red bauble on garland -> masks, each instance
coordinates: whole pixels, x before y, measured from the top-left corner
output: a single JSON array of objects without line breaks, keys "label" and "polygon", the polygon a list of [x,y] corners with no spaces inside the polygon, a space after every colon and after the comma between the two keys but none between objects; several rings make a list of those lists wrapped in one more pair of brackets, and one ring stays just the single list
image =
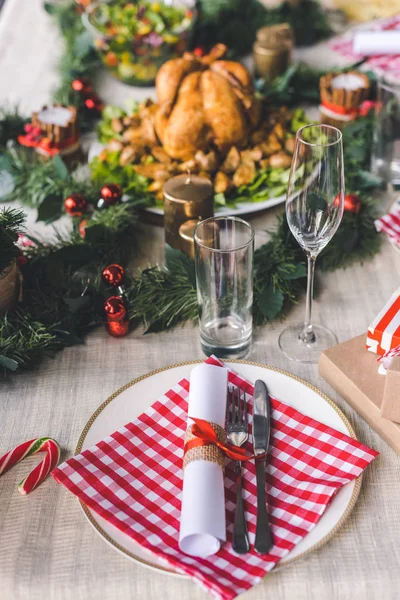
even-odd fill
[{"label": "red bauble on garland", "polygon": [[80,94],[82,98],[84,105],[89,112],[94,113],[101,112],[105,106],[97,94],[95,94],[91,85],[87,79],[83,78],[77,78],[72,81],[71,85],[72,89]]},{"label": "red bauble on garland", "polygon": [[120,286],[123,282],[125,277],[125,272],[124,268],[120,265],[116,264],[111,264],[105,268],[102,272],[102,277],[105,283],[114,287]]},{"label": "red bauble on garland", "polygon": [[66,211],[69,215],[74,217],[81,216],[88,211],[88,203],[86,199],[82,194],[74,193],[67,197],[64,201],[64,206]]},{"label": "red bauble on garland", "polygon": [[124,300],[118,296],[111,296],[105,301],[104,308],[107,320],[106,323],[106,329],[109,334],[115,337],[121,337],[126,335],[129,330],[129,319],[128,319],[126,306]]},{"label": "red bauble on garland", "polygon": [[358,215],[361,209],[361,200],[358,195],[352,193],[350,194],[345,194],[344,199],[344,211],[346,212],[350,212]]},{"label": "red bauble on garland", "polygon": [[86,93],[84,94],[92,93],[92,87],[89,82],[85,79],[75,79],[74,81],[73,79],[71,86],[74,91],[81,93]]},{"label": "red bauble on garland", "polygon": [[111,321],[106,323],[106,329],[109,334],[115,337],[122,337],[126,335],[129,331],[129,323],[128,319],[120,321]]},{"label": "red bauble on garland", "polygon": [[101,197],[104,201],[107,206],[113,205],[121,201],[122,197],[122,190],[119,185],[114,183],[104,185],[101,189]]},{"label": "red bauble on garland", "polygon": [[[344,212],[350,212],[354,214],[359,214],[362,205],[361,200],[358,195],[353,193],[344,195]],[[334,200],[334,205],[339,207],[340,203],[340,195],[337,195]]]},{"label": "red bauble on garland", "polygon": [[122,188],[118,184],[110,183],[106,184],[102,187],[100,192],[101,196],[97,204],[97,209],[106,209],[113,205],[114,205],[121,201],[122,197]]},{"label": "red bauble on garland", "polygon": [[107,320],[119,321],[125,317],[127,313],[125,303],[121,297],[117,296],[111,296],[105,301],[104,308],[106,314]]},{"label": "red bauble on garland", "polygon": [[88,94],[84,101],[86,108],[92,112],[100,112],[103,110],[104,106],[103,102],[101,100],[96,94],[93,93],[89,93],[91,94]]}]

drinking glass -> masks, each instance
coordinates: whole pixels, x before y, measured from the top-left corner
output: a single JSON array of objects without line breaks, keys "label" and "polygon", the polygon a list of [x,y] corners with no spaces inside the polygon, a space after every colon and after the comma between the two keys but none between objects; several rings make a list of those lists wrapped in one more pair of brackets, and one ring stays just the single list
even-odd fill
[{"label": "drinking glass", "polygon": [[289,227],[295,238],[307,255],[308,271],[306,310],[304,323],[288,327],[280,334],[279,345],[287,357],[298,362],[307,363],[317,362],[322,351],[338,342],[336,336],[324,326],[312,324],[312,305],[315,262],[318,255],[334,235],[342,219],[344,200],[344,180],[342,134],[338,129],[327,125],[308,125],[297,131],[295,148],[289,178],[286,212]]},{"label": "drinking glass", "polygon": [[381,177],[388,183],[395,185],[396,187],[400,185],[400,71],[392,71],[384,76],[378,83],[376,114],[373,142],[371,169],[373,173]]},{"label": "drinking glass", "polygon": [[243,357],[250,351],[252,336],[253,272],[254,232],[252,225],[241,219],[233,217],[212,217],[197,224],[194,234],[196,276],[199,313],[199,324],[202,349],[207,356],[213,354],[222,358]]}]

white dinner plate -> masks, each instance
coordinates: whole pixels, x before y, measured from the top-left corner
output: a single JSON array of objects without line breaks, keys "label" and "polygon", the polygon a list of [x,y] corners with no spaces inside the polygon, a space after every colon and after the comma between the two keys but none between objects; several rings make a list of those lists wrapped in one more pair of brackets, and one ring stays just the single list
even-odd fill
[{"label": "white dinner plate", "polygon": [[[139,415],[170,388],[183,378],[189,378],[191,369],[201,360],[163,368],[138,378],[123,387],[108,398],[95,412],[89,420],[80,437],[76,450],[77,454],[95,444]],[[354,431],[345,416],[331,400],[316,388],[295,376],[272,367],[245,361],[234,361],[226,363],[252,383],[258,379],[264,380],[272,396],[292,406],[305,414],[356,439]],[[331,538],[349,515],[357,499],[361,483],[361,477],[341,488],[314,529],[284,558],[280,561],[279,566],[283,566],[319,547]],[[81,503],[82,508],[87,518],[101,537],[126,556],[135,561],[154,569],[167,572],[177,577],[184,576],[166,568],[164,563],[157,557]]]}]

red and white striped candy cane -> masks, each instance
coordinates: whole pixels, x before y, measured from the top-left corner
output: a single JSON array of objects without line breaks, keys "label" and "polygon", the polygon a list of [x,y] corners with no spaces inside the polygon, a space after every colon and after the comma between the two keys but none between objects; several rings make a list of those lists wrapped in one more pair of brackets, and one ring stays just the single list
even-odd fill
[{"label": "red and white striped candy cane", "polygon": [[20,494],[27,494],[37,487],[57,465],[59,461],[61,452],[59,444],[52,438],[45,437],[34,439],[21,444],[0,458],[0,476],[13,466],[18,463],[26,457],[34,454],[38,452],[47,452],[43,459],[28,476],[23,479],[18,486]]}]

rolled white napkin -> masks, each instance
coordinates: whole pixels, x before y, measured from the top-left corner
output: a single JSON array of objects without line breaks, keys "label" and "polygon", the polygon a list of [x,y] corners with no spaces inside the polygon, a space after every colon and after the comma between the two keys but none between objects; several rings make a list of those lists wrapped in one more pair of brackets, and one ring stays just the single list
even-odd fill
[{"label": "rolled white napkin", "polygon": [[353,41],[353,50],[358,54],[369,56],[380,55],[400,55],[400,31],[360,31],[355,34]]},{"label": "rolled white napkin", "polygon": [[[219,550],[221,543],[226,540],[225,506],[223,472],[220,466],[212,462],[201,460],[196,460],[188,463],[184,469],[181,514],[179,544],[181,550],[188,555],[204,557],[214,554]],[[215,423],[224,428],[225,422],[227,391],[227,369],[213,365],[201,364],[192,370],[190,378],[190,387],[188,407],[188,428],[192,423],[190,417],[198,418]]]}]

